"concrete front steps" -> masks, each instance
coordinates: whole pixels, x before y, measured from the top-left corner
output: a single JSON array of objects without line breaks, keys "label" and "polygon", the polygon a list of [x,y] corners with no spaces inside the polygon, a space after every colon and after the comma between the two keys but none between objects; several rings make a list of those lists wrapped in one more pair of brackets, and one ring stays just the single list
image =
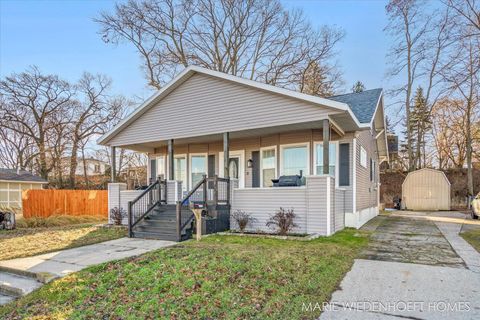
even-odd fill
[{"label": "concrete front steps", "polygon": [[3,267],[0,267],[0,305],[8,303],[37,289],[47,282],[54,278],[51,274],[41,274],[20,270]]}]

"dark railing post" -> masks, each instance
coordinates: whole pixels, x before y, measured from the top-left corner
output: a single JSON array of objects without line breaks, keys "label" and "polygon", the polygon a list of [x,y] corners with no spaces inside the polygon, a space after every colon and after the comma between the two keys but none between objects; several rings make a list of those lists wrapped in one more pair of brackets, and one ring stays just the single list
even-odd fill
[{"label": "dark railing post", "polygon": [[132,223],[132,214],[133,214],[132,210],[133,204],[132,206],[132,201],[129,201],[128,204],[128,208],[127,212],[128,216],[128,233],[130,238],[134,237],[133,236]]},{"label": "dark railing post", "polygon": [[230,178],[227,178],[226,185],[227,183],[227,193],[226,197],[227,203],[228,208],[230,208],[230,201],[231,195],[230,191],[231,187],[231,182]]},{"label": "dark railing post", "polygon": [[158,204],[161,204],[161,189],[160,176],[157,180],[157,188],[158,186],[157,194],[158,198],[157,200]]},{"label": "dark railing post", "polygon": [[214,178],[214,191],[213,200],[216,207],[218,204],[218,175],[215,175]]},{"label": "dark railing post", "polygon": [[163,179],[164,188],[164,192],[165,204],[167,204],[168,194],[167,190],[168,188],[168,183],[166,178],[164,181]]},{"label": "dark railing post", "polygon": [[181,209],[182,203],[181,201],[177,201],[176,210],[176,227],[177,241],[181,241],[181,227],[182,223],[181,218]]},{"label": "dark railing post", "polygon": [[205,175],[203,175],[203,200],[204,206],[206,209],[208,197],[207,194],[208,189],[207,180],[207,176]]}]

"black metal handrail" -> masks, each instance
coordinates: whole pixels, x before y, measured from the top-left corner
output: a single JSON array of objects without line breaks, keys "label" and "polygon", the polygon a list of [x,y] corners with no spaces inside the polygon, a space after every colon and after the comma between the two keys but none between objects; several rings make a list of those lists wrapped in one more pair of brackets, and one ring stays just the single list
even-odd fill
[{"label": "black metal handrail", "polygon": [[[203,177],[187,194],[182,200],[177,202],[176,213],[177,228],[176,229],[178,240],[180,242],[182,230],[194,219],[194,214],[190,211],[189,217],[182,222],[182,208],[187,202],[191,202],[193,197],[196,196],[198,191],[202,188],[202,193],[201,200],[195,200],[196,205],[201,205],[207,211],[210,204],[215,206],[220,203],[230,204],[230,179],[225,178],[221,178],[217,176],[207,178],[205,174]],[[212,195],[207,191],[214,189],[213,190]],[[222,188],[218,187],[221,183]],[[209,188],[209,185],[214,186]]]},{"label": "black metal handrail", "polygon": [[133,228],[141,221],[159,204],[167,202],[167,185],[166,180],[163,180],[160,176],[156,181],[152,183],[138,196],[133,200],[128,202],[128,223],[129,237],[133,237]]}]

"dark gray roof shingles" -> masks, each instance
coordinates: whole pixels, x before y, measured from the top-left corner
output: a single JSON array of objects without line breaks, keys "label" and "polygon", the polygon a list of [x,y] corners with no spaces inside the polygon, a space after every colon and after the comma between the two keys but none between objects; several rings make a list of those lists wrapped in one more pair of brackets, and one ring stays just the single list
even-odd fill
[{"label": "dark gray roof shingles", "polygon": [[46,183],[48,182],[38,176],[36,176],[27,171],[21,170],[17,175],[17,170],[11,169],[0,168],[0,180],[14,181],[29,182],[41,182]]},{"label": "dark gray roof shingles", "polygon": [[367,90],[359,93],[352,93],[334,96],[328,98],[328,99],[348,104],[350,108],[357,118],[360,123],[370,123],[375,112],[376,107],[379,99],[382,93],[382,88]]}]

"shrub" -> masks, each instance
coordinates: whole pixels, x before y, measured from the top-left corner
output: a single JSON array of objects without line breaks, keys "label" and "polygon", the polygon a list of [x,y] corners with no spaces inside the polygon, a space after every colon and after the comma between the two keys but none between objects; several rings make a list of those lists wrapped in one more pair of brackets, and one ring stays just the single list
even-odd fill
[{"label": "shrub", "polygon": [[286,235],[294,228],[299,226],[293,222],[296,217],[293,208],[287,210],[281,207],[267,222],[266,226],[271,228],[276,229],[279,235]]},{"label": "shrub", "polygon": [[234,219],[238,226],[241,232],[243,233],[247,225],[255,221],[256,219],[254,218],[249,214],[243,211],[239,210],[235,210],[232,215],[233,220]]},{"label": "shrub", "polygon": [[123,218],[126,216],[126,213],[124,209],[122,208],[115,207],[110,210],[110,217],[115,225],[121,225],[122,223]]}]

